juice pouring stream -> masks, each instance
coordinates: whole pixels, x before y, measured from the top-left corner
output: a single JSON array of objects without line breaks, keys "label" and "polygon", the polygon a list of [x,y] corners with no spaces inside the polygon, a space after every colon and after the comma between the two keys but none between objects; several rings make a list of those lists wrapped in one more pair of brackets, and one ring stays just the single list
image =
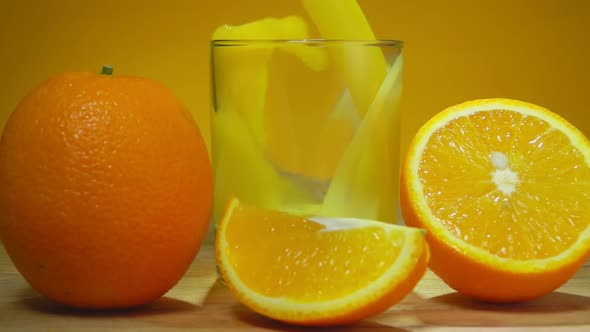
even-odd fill
[{"label": "juice pouring stream", "polygon": [[[398,104],[401,91],[401,53],[390,70],[382,52],[378,47],[355,48],[341,47],[330,48],[330,58],[343,74],[347,87],[329,118],[347,118],[354,128],[359,127],[342,157],[331,182],[320,181],[282,170],[266,159],[264,150],[266,135],[264,123],[265,114],[264,97],[268,82],[268,62],[275,48],[266,46],[253,50],[253,57],[242,57],[239,61],[251,61],[248,66],[232,65],[230,61],[214,64],[225,67],[217,75],[241,75],[240,83],[250,76],[252,93],[245,95],[243,85],[235,86],[216,100],[232,100],[224,105],[217,105],[219,111],[213,114],[214,150],[218,151],[213,157],[216,170],[216,201],[215,214],[217,219],[227,197],[233,194],[252,204],[309,215],[352,216],[396,222],[399,152],[394,133],[399,133],[399,120]],[[304,1],[303,5],[324,38],[375,40],[373,33],[356,1]],[[213,38],[244,39],[306,39],[307,27],[301,18],[289,17],[283,19],[266,19],[238,27],[219,29]],[[320,48],[287,45],[281,49],[297,56],[312,69],[323,70],[328,60]],[[310,189],[325,193],[325,199],[318,204],[317,194],[310,193]],[[238,67],[248,67],[250,72],[231,70]]]}]

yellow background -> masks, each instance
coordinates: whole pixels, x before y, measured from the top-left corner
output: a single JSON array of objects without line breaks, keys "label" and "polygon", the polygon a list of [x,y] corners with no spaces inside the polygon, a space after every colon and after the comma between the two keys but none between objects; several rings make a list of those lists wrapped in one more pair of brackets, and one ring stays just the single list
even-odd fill
[{"label": "yellow background", "polygon": [[[406,54],[403,137],[402,141],[405,145],[418,127],[432,115],[448,106],[470,99],[489,97],[509,97],[537,103],[561,114],[590,136],[590,123],[587,119],[590,90],[590,44],[587,37],[590,30],[590,0],[490,0],[408,1],[358,0],[379,38],[404,39]],[[116,73],[139,75],[159,80],[169,86],[189,106],[208,141],[210,104],[208,39],[214,28],[223,23],[239,24],[267,16],[281,16],[305,13],[297,0],[204,1],[192,0],[141,1],[137,0],[113,0],[91,1],[66,0],[12,1],[3,0],[0,6],[0,128],[23,95],[34,85],[53,74],[68,70],[98,71],[104,62],[113,65]]]}]

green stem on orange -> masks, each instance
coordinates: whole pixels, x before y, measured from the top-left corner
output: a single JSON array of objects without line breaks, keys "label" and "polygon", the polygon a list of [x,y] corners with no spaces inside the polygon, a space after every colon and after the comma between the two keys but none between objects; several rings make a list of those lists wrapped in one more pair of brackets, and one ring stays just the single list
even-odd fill
[{"label": "green stem on orange", "polygon": [[108,65],[103,65],[102,69],[100,73],[102,75],[109,75],[109,76],[113,74],[113,67]]}]

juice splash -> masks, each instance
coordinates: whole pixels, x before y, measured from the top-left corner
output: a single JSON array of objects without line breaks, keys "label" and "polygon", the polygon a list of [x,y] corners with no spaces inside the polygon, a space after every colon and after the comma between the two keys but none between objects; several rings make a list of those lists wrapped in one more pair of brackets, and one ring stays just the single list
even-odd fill
[{"label": "juice splash", "polygon": [[[344,75],[358,110],[364,117],[361,125],[341,160],[323,203],[322,214],[326,215],[349,216],[395,222],[397,217],[399,157],[399,114],[398,107],[401,91],[402,58],[400,54],[385,78],[388,66],[381,50],[375,46],[365,48],[344,48],[335,50],[331,55]],[[375,40],[375,36],[358,3],[354,0],[328,0],[322,1],[302,0],[304,7],[325,39]]]},{"label": "juice splash", "polygon": [[[213,62],[214,82],[218,82],[214,90],[215,111],[211,114],[212,128],[212,159],[215,176],[214,220],[218,219],[228,197],[234,195],[249,203],[269,208],[280,209],[297,201],[302,205],[310,205],[311,195],[288,179],[280,176],[276,169],[266,158],[265,146],[267,142],[266,117],[266,99],[268,87],[268,76],[269,60],[278,47],[272,43],[261,43],[246,49],[237,46],[234,50],[227,48],[216,54],[213,47]],[[212,39],[217,40],[277,40],[289,38],[304,39],[308,38],[308,26],[299,16],[289,16],[281,19],[268,18],[238,26],[223,25],[213,33]],[[314,70],[321,70],[327,66],[327,57],[321,49],[309,48],[304,45],[282,45],[278,51],[293,55]]]},{"label": "juice splash", "polygon": [[[360,48],[356,47],[339,47],[331,49],[331,56],[342,73],[352,95],[358,111],[363,115],[367,112],[386,74],[388,66],[381,50],[375,47]],[[341,40],[361,40],[370,41],[376,39],[368,22],[356,0],[301,0],[304,8],[320,32],[322,39]]]},{"label": "juice splash", "polygon": [[397,217],[397,207],[399,179],[398,174],[400,150],[394,133],[399,133],[399,125],[400,121],[398,107],[402,89],[401,74],[403,63],[403,59],[401,55],[390,70],[352,141],[343,155],[334,177],[325,198],[322,208],[322,215],[336,215],[343,216],[352,215],[362,218],[370,218],[383,221],[395,222]]},{"label": "juice splash", "polygon": [[[389,54],[396,61],[390,65],[377,41],[374,46],[346,43],[323,44],[308,40],[308,27],[301,17],[291,16],[280,19],[265,19],[235,27],[222,25],[213,35],[214,39],[244,40],[245,47],[236,44],[234,50],[225,48],[223,53],[214,54],[215,111],[212,115],[213,139],[213,160],[216,180],[215,197],[215,220],[229,197],[236,196],[250,204],[299,214],[355,217],[395,222],[397,218],[399,150],[399,113],[397,109],[401,92],[401,53]],[[373,33],[356,0],[301,1],[324,39],[359,40],[375,40]],[[279,39],[298,40],[291,42],[271,42]],[[251,40],[268,40],[258,43]]]}]

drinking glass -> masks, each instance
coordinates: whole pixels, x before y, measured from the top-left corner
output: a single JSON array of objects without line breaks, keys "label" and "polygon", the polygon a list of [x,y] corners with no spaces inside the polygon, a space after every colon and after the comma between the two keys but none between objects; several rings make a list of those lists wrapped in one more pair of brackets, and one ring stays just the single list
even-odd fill
[{"label": "drinking glass", "polygon": [[400,107],[403,61],[402,42],[393,40],[355,41],[333,40],[216,40],[211,42],[212,94],[213,109],[211,114],[212,138],[212,160],[215,178],[214,219],[216,223],[220,218],[227,200],[233,196],[248,204],[305,216],[353,217],[398,223],[398,203],[400,154]]}]

